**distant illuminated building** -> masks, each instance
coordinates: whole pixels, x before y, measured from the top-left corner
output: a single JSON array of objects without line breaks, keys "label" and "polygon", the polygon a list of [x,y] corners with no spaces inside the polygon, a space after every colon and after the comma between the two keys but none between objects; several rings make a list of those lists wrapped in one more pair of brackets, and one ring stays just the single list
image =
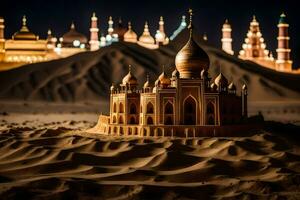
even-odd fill
[{"label": "distant illuminated building", "polygon": [[128,22],[128,29],[126,33],[125,31],[124,37],[124,41],[126,42],[137,43],[137,35],[132,28],[131,22]]},{"label": "distant illuminated building", "polygon": [[176,38],[178,34],[182,31],[187,27],[186,18],[185,16],[182,16],[180,25],[173,33],[170,37],[170,40],[172,40]]},{"label": "distant illuminated building", "polygon": [[166,36],[164,28],[164,21],[162,15],[160,18],[159,24],[159,28],[156,33],[155,37],[156,41],[156,44],[161,45],[165,45],[169,43],[169,38]]},{"label": "distant illuminated building", "polygon": [[232,31],[231,26],[228,21],[227,18],[224,24],[223,23],[222,32],[222,40],[221,38],[222,46],[222,50],[223,50],[229,54],[233,55],[234,53],[234,51],[232,49],[232,38],[231,33]]},{"label": "distant illuminated building", "polygon": [[155,44],[155,40],[151,35],[149,29],[148,24],[149,23],[145,22],[144,30],[137,43],[141,46],[145,47],[146,48],[152,49],[156,49],[159,47],[157,46],[159,45]]},{"label": "distant illuminated building", "polygon": [[278,26],[278,38],[277,36],[278,43],[278,47],[276,51],[277,53],[277,59],[274,59],[272,53],[267,50],[264,40],[260,31],[259,24],[254,16],[252,21],[250,24],[250,28],[247,34],[247,39],[246,37],[245,42],[243,45],[243,49],[240,51],[239,58],[252,61],[269,68],[275,70],[288,73],[300,73],[300,70],[292,70],[292,61],[290,58],[290,54],[291,50],[289,47],[289,42],[290,38],[288,34],[288,30],[289,24],[286,23],[286,15],[282,14],[279,21]]},{"label": "distant illuminated building", "polygon": [[188,41],[181,50],[177,53],[175,61],[176,66],[170,78],[165,72],[164,69],[153,85],[148,78],[141,89],[138,88],[138,80],[134,75],[130,66],[128,74],[125,75],[119,86],[112,85],[110,97],[110,113],[108,116],[104,115],[100,115],[98,123],[94,129],[90,130],[92,132],[118,136],[139,136],[143,137],[152,136],[171,136],[188,137],[211,136],[221,136],[227,131],[231,132],[237,130],[244,118],[247,118],[247,97],[248,93],[246,85],[242,86],[239,96],[236,87],[233,83],[229,83],[225,76],[221,72],[212,82],[208,72],[210,62],[207,54],[194,40],[193,36],[192,15],[192,11],[190,11],[191,15],[189,29],[190,33]]},{"label": "distant illuminated building", "polygon": [[278,44],[278,48],[276,49],[277,55],[276,66],[276,70],[285,72],[289,72],[292,71],[292,61],[290,58],[290,54],[291,50],[289,47],[289,42],[290,38],[288,34],[288,31],[289,25],[286,21],[286,16],[284,13],[280,15],[280,17],[279,22],[277,26],[278,28],[278,38],[277,36]]},{"label": "distant illuminated building", "polygon": [[93,51],[98,50],[99,48],[100,43],[99,40],[98,31],[99,33],[98,24],[98,18],[97,18],[95,13],[93,13],[93,15],[91,19],[90,37],[90,41],[89,42],[90,46],[90,50]]},{"label": "distant illuminated building", "polygon": [[2,54],[5,53],[2,57],[2,62],[9,63],[13,67],[21,65],[25,63],[32,63],[39,62],[47,60],[46,58],[47,48],[47,41],[43,39],[39,39],[39,36],[31,32],[30,31],[27,26],[27,20],[25,15],[22,20],[22,27],[18,32],[14,33],[11,39],[5,40],[3,36],[4,36],[4,19],[1,20],[1,29],[0,33],[1,45],[1,50]]}]

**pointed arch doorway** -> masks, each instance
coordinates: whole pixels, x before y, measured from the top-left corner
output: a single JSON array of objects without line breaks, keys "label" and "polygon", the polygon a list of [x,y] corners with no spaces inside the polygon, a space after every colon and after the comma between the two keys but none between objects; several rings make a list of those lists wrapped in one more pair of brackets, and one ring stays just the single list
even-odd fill
[{"label": "pointed arch doorway", "polygon": [[184,102],[184,125],[196,125],[196,100],[192,97],[190,96],[186,98]]}]

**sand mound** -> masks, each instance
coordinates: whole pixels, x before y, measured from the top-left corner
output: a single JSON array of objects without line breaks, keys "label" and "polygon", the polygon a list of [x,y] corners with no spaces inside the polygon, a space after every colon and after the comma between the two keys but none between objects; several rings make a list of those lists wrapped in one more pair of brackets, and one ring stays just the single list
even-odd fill
[{"label": "sand mound", "polygon": [[263,199],[300,198],[300,149],[281,137],[263,131],[250,137],[240,138],[188,138],[184,139],[172,138],[117,138],[101,136],[63,128],[50,129],[40,128],[34,129],[23,127],[9,128],[0,135],[0,198],[9,199],[27,198],[44,199],[79,199],[83,198],[92,199],[197,199],[252,199]]}]

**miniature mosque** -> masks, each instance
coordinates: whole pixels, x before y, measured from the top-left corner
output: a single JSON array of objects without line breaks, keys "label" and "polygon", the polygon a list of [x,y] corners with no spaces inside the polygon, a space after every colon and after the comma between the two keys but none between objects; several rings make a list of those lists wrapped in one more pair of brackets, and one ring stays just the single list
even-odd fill
[{"label": "miniature mosque", "polygon": [[[180,24],[170,37],[167,36],[164,27],[165,23],[162,16],[159,18],[158,27],[154,36],[152,36],[148,22],[145,22],[144,29],[142,33],[139,37],[134,30],[131,21],[126,28],[120,18],[115,26],[111,15],[108,20],[107,34],[99,34],[100,30],[98,24],[98,19],[95,13],[92,14],[90,26],[90,37],[89,39],[83,34],[77,31],[75,23],[72,23],[69,30],[59,38],[53,36],[52,31],[48,30],[46,39],[42,39],[37,35],[30,31],[28,27],[27,18],[23,16],[21,29],[12,35],[11,39],[5,39],[5,29],[4,18],[0,17],[0,70],[7,70],[30,63],[42,62],[67,57],[81,52],[90,51],[95,51],[102,47],[108,46],[115,42],[122,41],[131,43],[135,43],[149,49],[158,49],[160,46],[169,44],[170,40],[174,40],[180,32],[185,29],[187,25],[185,16],[182,16]],[[238,57],[245,60],[250,60],[270,69],[282,72],[291,73],[300,73],[300,70],[296,70],[292,69],[292,61],[290,58],[289,38],[288,31],[289,25],[286,19],[286,15],[281,14],[278,25],[278,35],[277,39],[278,43],[277,54],[277,59],[273,55],[267,48],[261,33],[258,21],[253,17],[247,36]],[[227,19],[222,28],[222,50],[231,55],[235,55],[231,45],[233,40],[231,35],[232,29]],[[207,40],[207,36],[203,34],[203,41]]]},{"label": "miniature mosque", "polygon": [[243,85],[239,96],[234,83],[229,83],[225,76],[221,72],[212,82],[208,72],[210,61],[208,55],[193,39],[192,11],[190,9],[190,23],[188,27],[190,33],[188,41],[181,50],[177,53],[175,61],[176,68],[170,77],[163,71],[153,85],[149,80],[149,75],[141,90],[138,87],[138,82],[130,66],[128,74],[123,78],[119,87],[112,85],[110,97],[110,115],[100,115],[98,123],[92,132],[97,132],[110,135],[125,136],[183,136],[190,137],[203,136],[206,134],[215,135],[220,135],[226,130],[235,130],[247,116],[247,86]]}]

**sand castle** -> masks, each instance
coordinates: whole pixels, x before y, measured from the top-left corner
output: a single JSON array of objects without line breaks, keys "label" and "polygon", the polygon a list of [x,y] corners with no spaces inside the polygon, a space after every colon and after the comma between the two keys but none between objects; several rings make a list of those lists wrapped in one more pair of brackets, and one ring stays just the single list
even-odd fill
[{"label": "sand castle", "polygon": [[153,88],[148,76],[141,91],[138,88],[138,82],[130,67],[128,73],[123,79],[119,87],[111,85],[110,104],[110,116],[100,115],[97,126],[89,131],[103,133],[108,135],[162,136],[195,137],[209,135],[213,136],[222,135],[226,135],[245,126],[240,124],[247,116],[247,87],[245,84],[241,90],[241,96],[237,95],[237,89],[233,82],[229,84],[225,76],[221,73],[211,82],[208,72],[210,62],[207,53],[193,40],[192,10],[190,13],[190,22],[189,27],[190,35],[188,41],[178,53],[175,60],[176,68],[172,73],[172,78],[168,77],[164,70],[155,82]]}]

